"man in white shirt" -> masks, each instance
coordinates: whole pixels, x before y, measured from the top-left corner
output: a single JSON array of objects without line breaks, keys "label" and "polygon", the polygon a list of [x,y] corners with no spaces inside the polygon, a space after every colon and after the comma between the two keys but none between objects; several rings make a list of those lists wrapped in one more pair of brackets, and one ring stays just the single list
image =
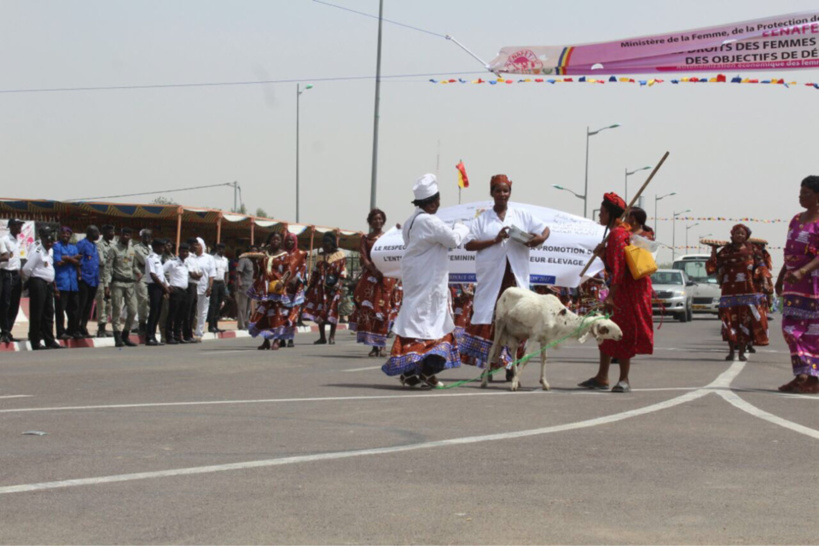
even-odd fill
[{"label": "man in white shirt", "polygon": [[194,251],[198,244],[196,237],[187,240],[191,252],[183,261],[189,273],[188,287],[186,291],[186,295],[181,312],[182,316],[182,343],[192,343],[196,341],[194,337],[197,321],[198,284],[203,274]]},{"label": "man in white shirt", "polygon": [[54,241],[54,236],[51,229],[46,227],[39,230],[40,243],[35,246],[29,254],[26,264],[23,268],[23,274],[29,281],[29,339],[32,350],[49,349],[59,349],[63,348],[55,339],[53,334],[54,318],[55,271],[50,251]]},{"label": "man in white shirt", "polygon": [[170,292],[161,260],[161,254],[165,245],[165,240],[156,239],[151,242],[152,252],[146,256],[144,274],[143,278],[147,278],[147,287],[149,304],[148,319],[146,325],[146,346],[156,346],[163,345],[156,338],[156,329],[162,305],[162,301]]},{"label": "man in white shirt", "polygon": [[208,312],[208,332],[217,333],[223,331],[218,328],[218,321],[222,303],[227,294],[227,276],[229,268],[229,261],[224,255],[225,245],[219,242],[216,246],[216,252],[213,256],[215,267],[215,274]]},{"label": "man in white shirt", "polygon": [[173,345],[183,342],[182,331],[183,321],[183,311],[185,304],[190,275],[185,262],[188,258],[190,246],[186,243],[180,243],[178,257],[172,257],[166,260],[163,266],[163,270],[169,285],[169,293],[167,317],[163,339],[166,344]]},{"label": "man in white shirt", "polygon": [[14,341],[12,331],[18,312],[22,289],[22,284],[20,276],[21,263],[18,236],[24,222],[17,219],[10,219],[8,223],[8,233],[0,239],[0,343],[10,343]]},{"label": "man in white shirt", "polygon": [[197,263],[202,275],[197,284],[196,325],[196,329],[194,333],[194,339],[200,341],[204,334],[204,329],[209,309],[210,298],[216,273],[215,263],[212,256],[206,252],[206,246],[203,239],[197,237],[195,250]]}]

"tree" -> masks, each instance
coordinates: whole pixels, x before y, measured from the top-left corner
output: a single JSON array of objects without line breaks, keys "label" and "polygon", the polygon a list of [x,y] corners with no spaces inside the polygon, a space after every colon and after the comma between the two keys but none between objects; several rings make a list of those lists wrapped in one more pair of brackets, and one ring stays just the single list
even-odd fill
[{"label": "tree", "polygon": [[255,216],[267,218],[268,216],[265,210],[261,208],[257,208],[256,211]]},{"label": "tree", "polygon": [[158,196],[152,201],[151,202],[152,204],[165,205],[179,205],[176,201],[169,197],[162,196]]},{"label": "tree", "polygon": [[242,214],[247,214],[247,209],[244,203],[241,203],[238,209],[239,210],[232,210],[232,212]]}]

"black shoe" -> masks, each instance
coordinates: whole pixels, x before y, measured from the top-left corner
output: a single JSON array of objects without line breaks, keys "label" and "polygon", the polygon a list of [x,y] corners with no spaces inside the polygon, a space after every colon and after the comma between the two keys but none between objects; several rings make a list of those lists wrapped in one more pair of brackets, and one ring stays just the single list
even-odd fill
[{"label": "black shoe", "polygon": [[33,344],[31,346],[31,350],[44,350],[48,349],[48,347],[43,345],[38,342],[39,343]]},{"label": "black shoe", "polygon": [[17,342],[22,341],[19,339],[14,337],[11,333],[7,333],[6,336],[8,340],[9,343]]},{"label": "black shoe", "polygon": [[191,338],[184,338],[180,340],[180,344],[181,343],[187,344],[194,343],[194,340]]},{"label": "black shoe", "polygon": [[291,348],[295,347],[294,346],[294,341],[291,339],[287,341],[287,343],[286,347]]},{"label": "black shoe", "polygon": [[176,345],[180,343],[180,342],[172,338],[168,338],[165,344],[170,345]]},{"label": "black shoe", "polygon": [[8,335],[4,333],[0,335],[0,343],[11,343],[11,342]]},{"label": "black shoe", "polygon": [[160,344],[157,340],[153,339],[150,339],[145,342],[146,347],[147,346],[152,346],[150,347],[156,346],[160,346]]},{"label": "black shoe", "polygon": [[116,331],[112,333],[115,341],[115,347],[120,348],[124,346],[121,333]]},{"label": "black shoe", "polygon": [[63,349],[66,347],[64,347],[60,344],[58,342],[54,341],[54,342],[48,344],[47,347],[49,349]]},{"label": "black shoe", "polygon": [[130,338],[130,331],[128,330],[124,330],[121,334],[122,343],[126,346],[131,347],[135,347],[138,345],[137,344],[131,341]]},{"label": "black shoe", "polygon": [[57,339],[64,340],[68,340],[73,339],[71,335],[65,332],[62,332],[64,333],[58,335],[57,338]]},{"label": "black shoe", "polygon": [[72,339],[77,340],[85,339],[85,336],[82,334],[78,332],[76,332],[72,334]]}]

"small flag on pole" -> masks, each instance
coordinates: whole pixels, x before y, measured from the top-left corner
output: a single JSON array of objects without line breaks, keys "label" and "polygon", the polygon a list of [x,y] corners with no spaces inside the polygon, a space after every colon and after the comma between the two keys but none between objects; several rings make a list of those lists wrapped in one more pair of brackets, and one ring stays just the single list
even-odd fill
[{"label": "small flag on pole", "polygon": [[459,188],[469,188],[469,182],[468,177],[462,160],[455,166],[458,171],[458,184]]}]

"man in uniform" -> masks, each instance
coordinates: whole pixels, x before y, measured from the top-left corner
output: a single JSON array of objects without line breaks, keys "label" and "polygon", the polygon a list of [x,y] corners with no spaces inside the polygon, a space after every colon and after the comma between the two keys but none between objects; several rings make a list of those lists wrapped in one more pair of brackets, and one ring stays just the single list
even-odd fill
[{"label": "man in uniform", "polygon": [[218,327],[218,322],[222,304],[227,295],[227,277],[229,269],[229,260],[224,256],[225,246],[224,242],[216,244],[216,252],[213,256],[215,267],[215,275],[212,287],[212,293],[210,299],[208,315],[208,331],[212,333],[218,333],[222,331]]},{"label": "man in uniform", "polygon": [[8,223],[8,233],[0,239],[0,343],[10,343],[14,341],[12,330],[18,313],[22,289],[22,284],[20,276],[21,262],[18,236],[24,222],[17,219],[10,219]]},{"label": "man in uniform", "polygon": [[[34,246],[28,255],[27,261],[22,271],[25,276],[29,281],[29,339],[32,350],[49,349],[62,349],[61,345],[55,340],[53,332],[54,320],[55,272],[51,250],[54,240],[52,229],[45,227],[39,230],[40,242]],[[44,346],[39,343],[42,339]]]},{"label": "man in uniform", "polygon": [[110,250],[114,243],[114,227],[111,225],[104,225],[100,228],[102,237],[96,242],[101,269],[100,280],[96,294],[96,311],[98,327],[97,332],[97,338],[111,337],[110,333],[106,331],[106,323],[111,311],[110,296],[107,279],[111,276],[106,272]]},{"label": "man in uniform", "polygon": [[[131,328],[135,319],[137,308],[135,285],[138,281],[139,275],[136,264],[136,254],[131,241],[132,229],[124,226],[121,230],[119,241],[111,247],[108,257],[106,267],[107,283],[106,292],[112,300],[112,327],[116,347],[127,346],[131,347],[136,346],[129,338]],[[123,326],[121,320],[123,304],[126,308],[127,314]],[[118,331],[122,325],[122,332]]]},{"label": "man in uniform", "polygon": [[141,335],[145,335],[147,321],[149,314],[149,299],[147,286],[149,280],[145,274],[145,262],[147,257],[152,251],[152,231],[146,227],[139,232],[141,241],[133,245],[136,258],[136,265],[139,271],[138,282],[135,286],[135,290],[138,308],[138,318],[139,322],[138,333]]}]

